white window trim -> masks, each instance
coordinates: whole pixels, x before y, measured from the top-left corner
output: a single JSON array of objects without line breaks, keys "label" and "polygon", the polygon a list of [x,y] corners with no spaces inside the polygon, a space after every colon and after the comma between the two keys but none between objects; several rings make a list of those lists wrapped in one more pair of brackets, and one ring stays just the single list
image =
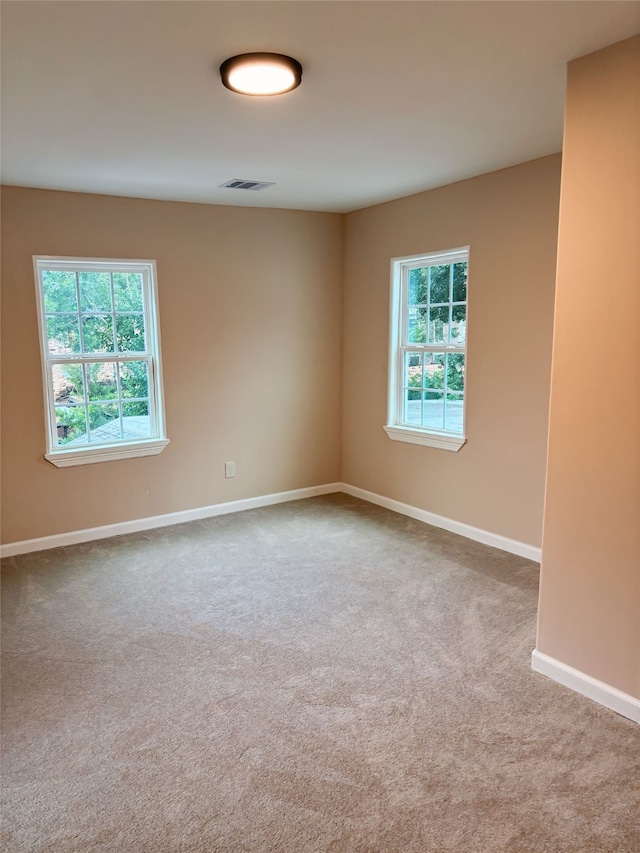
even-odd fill
[{"label": "white window trim", "polygon": [[[64,256],[33,255],[42,371],[46,448],[44,458],[57,467],[66,467],[155,455],[160,454],[170,442],[166,435],[158,301],[156,264],[154,260],[136,259],[85,258]],[[42,269],[50,269],[80,271],[114,271],[141,272],[146,283],[143,290],[145,303],[147,350],[150,354],[149,387],[151,421],[155,435],[149,438],[74,447],[58,446],[54,438],[57,434],[55,408],[48,379],[51,359],[48,353],[48,342],[45,319],[46,315],[40,274]],[[77,361],[95,362],[95,357],[78,354]]]},{"label": "white window trim", "polygon": [[[430,264],[448,264],[469,260],[469,246],[440,252],[419,254],[391,259],[390,318],[389,353],[389,368],[387,422],[383,428],[391,440],[426,446],[456,452],[467,442],[466,435],[444,430],[406,425],[401,423],[402,401],[402,383],[400,374],[402,369],[402,346],[406,307],[404,271]],[[466,388],[463,398],[463,423],[466,430],[466,404],[467,396]],[[437,347],[438,351],[448,351],[457,352],[460,348],[452,348],[445,345]]]}]

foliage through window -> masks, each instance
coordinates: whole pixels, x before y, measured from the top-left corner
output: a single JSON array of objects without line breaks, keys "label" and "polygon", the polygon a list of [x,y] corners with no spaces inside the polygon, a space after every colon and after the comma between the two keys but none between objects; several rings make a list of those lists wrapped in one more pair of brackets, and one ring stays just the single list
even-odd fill
[{"label": "foliage through window", "polygon": [[159,453],[167,443],[164,425],[154,262],[34,257],[38,300],[47,422],[47,459],[61,466]]},{"label": "foliage through window", "polygon": [[392,260],[392,299],[391,312],[388,422],[385,429],[391,438],[458,451],[464,440],[468,248]]}]

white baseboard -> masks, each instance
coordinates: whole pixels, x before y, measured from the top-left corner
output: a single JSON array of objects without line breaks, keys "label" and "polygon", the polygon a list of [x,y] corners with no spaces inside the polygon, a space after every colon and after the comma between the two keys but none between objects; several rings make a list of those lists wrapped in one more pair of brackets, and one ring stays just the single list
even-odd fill
[{"label": "white baseboard", "polygon": [[156,528],[257,508],[265,506],[342,491],[341,482],[276,493],[149,517],[38,538],[8,543],[0,546],[0,556],[5,557],[106,538],[114,536]]},{"label": "white baseboard", "polygon": [[0,557],[6,557],[146,530],[301,499],[332,493],[342,492],[462,536],[535,561],[540,562],[540,548],[489,532],[347,484],[338,482],[233,501],[155,516],[4,544],[0,546]]},{"label": "white baseboard", "polygon": [[640,700],[565,664],[535,649],[532,653],[532,668],[536,671],[610,709],[635,722],[640,724]]},{"label": "white baseboard", "polygon": [[541,549],[537,547],[462,523],[369,491],[343,483],[342,492],[378,505],[464,537],[526,558],[539,563],[541,559]]}]

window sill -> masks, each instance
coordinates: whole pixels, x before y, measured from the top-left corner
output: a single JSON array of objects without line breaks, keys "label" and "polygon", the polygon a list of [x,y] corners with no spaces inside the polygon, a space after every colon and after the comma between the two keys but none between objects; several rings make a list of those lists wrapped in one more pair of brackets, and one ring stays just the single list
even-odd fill
[{"label": "window sill", "polygon": [[384,426],[385,431],[391,440],[432,447],[449,451],[456,452],[466,443],[466,438],[461,436],[450,433],[442,433],[420,430],[402,426],[395,425],[391,426]]},{"label": "window sill", "polygon": [[127,444],[120,444],[104,445],[88,448],[80,448],[72,450],[58,450],[45,454],[45,458],[56,467],[66,467],[155,455],[160,454],[169,443],[169,439],[153,439]]}]

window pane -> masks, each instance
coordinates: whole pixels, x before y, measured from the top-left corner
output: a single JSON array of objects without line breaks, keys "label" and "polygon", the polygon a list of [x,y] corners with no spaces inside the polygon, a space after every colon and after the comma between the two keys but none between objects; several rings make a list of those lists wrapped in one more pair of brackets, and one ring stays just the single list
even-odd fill
[{"label": "window pane", "polygon": [[115,302],[115,310],[122,312],[139,312],[143,311],[142,279],[142,275],[137,273],[113,273],[113,283]]},{"label": "window pane", "polygon": [[440,390],[444,389],[445,363],[445,357],[444,353],[425,353],[425,369],[424,384],[425,388]]},{"label": "window pane", "polygon": [[403,384],[409,388],[416,388],[420,389],[422,386],[422,355],[419,353],[405,352],[404,359]]},{"label": "window pane", "polygon": [[88,440],[87,435],[86,413],[84,405],[75,407],[69,406],[56,407],[56,421],[57,445],[78,444],[86,444]]},{"label": "window pane", "polygon": [[451,342],[460,345],[465,344],[466,332],[466,305],[454,305],[452,308],[452,323],[450,331]]},{"label": "window pane", "polygon": [[83,351],[87,353],[106,352],[114,352],[113,319],[111,315],[95,315],[93,316],[83,317]]},{"label": "window pane", "polygon": [[52,383],[54,395],[54,400],[57,406],[76,406],[84,404],[84,382],[82,365],[78,364],[52,364]]},{"label": "window pane", "polygon": [[45,270],[42,274],[42,280],[44,299],[45,313],[74,312],[78,311],[75,273],[63,271]]},{"label": "window pane", "polygon": [[120,380],[121,396],[124,398],[148,398],[149,394],[147,366],[146,362],[137,361],[120,364]]},{"label": "window pane", "polygon": [[121,421],[119,415],[118,403],[107,403],[103,404],[96,403],[89,404],[88,408],[90,435],[90,442],[104,442],[116,440],[120,440],[122,436],[121,429]]},{"label": "window pane", "polygon": [[423,403],[424,409],[424,425],[429,428],[436,429],[444,429],[444,407],[443,392],[431,391],[425,392],[425,399]]},{"label": "window pane", "polygon": [[148,401],[139,401],[137,402],[123,402],[122,406],[123,422],[123,435],[125,439],[147,438],[151,435],[149,411],[149,405]]},{"label": "window pane", "polygon": [[449,328],[449,306],[429,308],[429,334],[428,341],[430,344],[437,343],[439,344],[448,342]]},{"label": "window pane", "polygon": [[116,332],[118,348],[120,352],[136,352],[145,350],[144,322],[142,313],[135,315],[116,315]]},{"label": "window pane", "polygon": [[412,269],[409,271],[408,284],[408,302],[410,305],[427,304],[427,287],[428,271],[426,267],[420,269]]},{"label": "window pane", "polygon": [[408,307],[408,314],[407,343],[426,343],[426,307]]},{"label": "window pane", "polygon": [[446,396],[445,407],[445,429],[462,434],[463,432],[463,395],[448,392]]},{"label": "window pane", "polygon": [[450,353],[446,355],[447,385],[447,390],[452,391],[464,391],[464,385],[465,355],[461,353]]},{"label": "window pane", "polygon": [[430,303],[445,303],[450,301],[450,265],[430,266]]},{"label": "window pane", "polygon": [[87,364],[86,369],[89,397],[89,401],[109,400],[117,398],[116,364],[112,362],[100,362],[102,363]]},{"label": "window pane", "polygon": [[48,348],[49,352],[53,354],[66,354],[80,352],[79,328],[77,315],[49,315],[46,319],[47,328]]},{"label": "window pane", "polygon": [[422,421],[422,397],[424,392],[410,388],[405,388],[403,396],[403,422],[412,425],[421,425]]},{"label": "window pane", "polygon": [[111,287],[111,278],[109,272],[79,272],[78,276],[80,295],[80,306],[82,312],[109,312],[112,310]]},{"label": "window pane", "polygon": [[459,302],[466,301],[467,283],[467,262],[453,264],[453,302]]}]

